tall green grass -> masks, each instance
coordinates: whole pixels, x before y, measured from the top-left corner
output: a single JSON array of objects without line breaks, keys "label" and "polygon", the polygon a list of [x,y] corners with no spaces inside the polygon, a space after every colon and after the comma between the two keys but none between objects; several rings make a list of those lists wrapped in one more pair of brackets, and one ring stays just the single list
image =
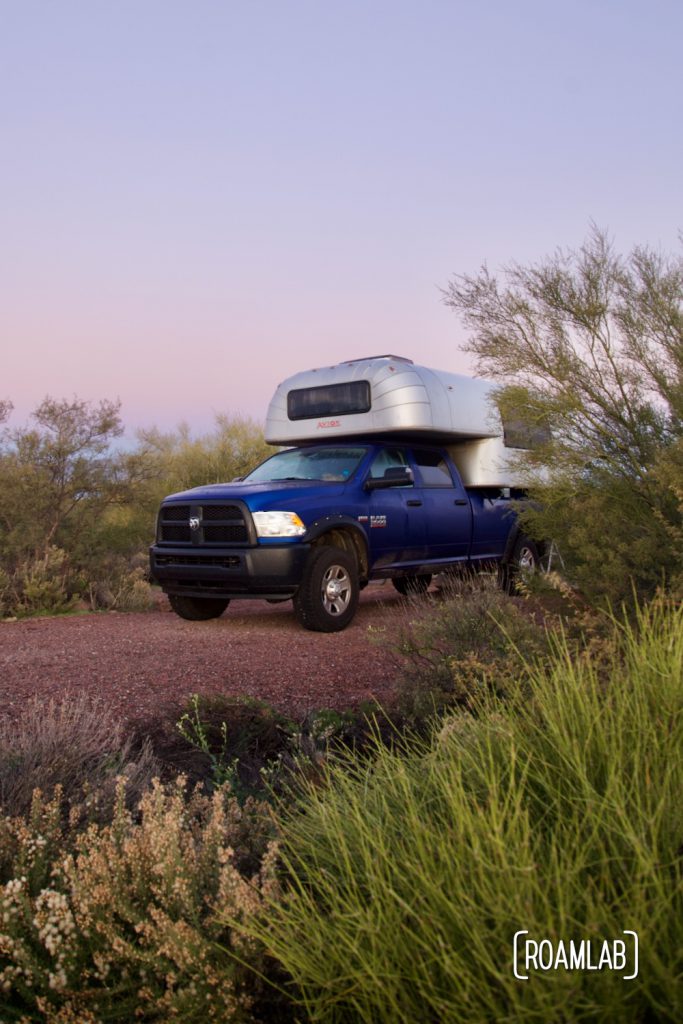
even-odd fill
[{"label": "tall green grass", "polygon": [[[289,892],[271,905],[260,929],[269,949],[299,985],[303,1006],[311,1021],[349,1022],[576,1021],[677,1021],[683,1019],[683,609],[660,605],[643,612],[634,627],[616,625],[613,649],[599,661],[573,658],[560,640],[551,665],[533,672],[533,698],[503,702],[491,696],[482,700],[475,715],[452,716],[433,740],[400,753],[379,745],[373,762],[330,767],[329,786],[309,789],[304,806],[284,813],[282,850],[289,877]],[[516,980],[512,971],[513,934],[527,928],[532,938],[613,940],[632,928],[640,937],[640,972],[633,982],[609,971],[532,973],[528,981]]]}]

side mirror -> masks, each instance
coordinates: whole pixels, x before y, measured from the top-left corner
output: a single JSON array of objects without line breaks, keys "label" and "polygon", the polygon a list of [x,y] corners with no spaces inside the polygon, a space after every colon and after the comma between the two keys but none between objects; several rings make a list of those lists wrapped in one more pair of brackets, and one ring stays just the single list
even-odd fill
[{"label": "side mirror", "polygon": [[411,468],[403,465],[402,467],[392,467],[385,470],[383,477],[377,478],[368,478],[364,485],[366,490],[385,489],[390,487],[405,486],[409,486],[413,484],[413,476]]}]

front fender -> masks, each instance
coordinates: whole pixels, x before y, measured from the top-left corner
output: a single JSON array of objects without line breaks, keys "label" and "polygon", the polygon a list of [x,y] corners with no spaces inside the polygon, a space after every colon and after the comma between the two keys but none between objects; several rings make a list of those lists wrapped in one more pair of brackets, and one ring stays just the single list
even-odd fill
[{"label": "front fender", "polygon": [[313,544],[326,534],[333,534],[337,532],[342,532],[351,538],[357,553],[362,577],[367,573],[369,565],[369,551],[368,540],[365,532],[356,519],[348,515],[337,513],[332,513],[321,517],[311,523],[302,539],[304,543]]}]

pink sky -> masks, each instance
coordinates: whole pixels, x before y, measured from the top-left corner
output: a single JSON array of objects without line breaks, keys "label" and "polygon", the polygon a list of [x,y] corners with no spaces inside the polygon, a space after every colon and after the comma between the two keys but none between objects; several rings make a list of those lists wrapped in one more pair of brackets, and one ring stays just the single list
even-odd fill
[{"label": "pink sky", "polygon": [[621,250],[640,242],[673,250],[681,224],[681,4],[659,0],[581,0],[570,7],[528,0],[518,3],[388,2],[227,4],[213,0],[194,5],[172,0],[95,5],[78,0],[51,5],[28,0],[4,8],[0,58],[3,159],[0,163],[0,396],[14,400],[17,425],[44,396],[120,399],[127,428],[188,422],[197,433],[209,429],[215,412],[262,416],[276,383],[297,370],[388,351],[459,373],[471,369],[459,349],[464,336],[454,315],[442,306],[438,289],[455,273],[541,258],[556,247],[580,245],[591,220],[610,231]]}]

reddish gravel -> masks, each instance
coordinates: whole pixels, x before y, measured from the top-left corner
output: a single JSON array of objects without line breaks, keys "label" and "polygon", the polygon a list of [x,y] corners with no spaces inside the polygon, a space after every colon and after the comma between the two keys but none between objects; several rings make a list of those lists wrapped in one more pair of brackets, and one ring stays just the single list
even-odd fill
[{"label": "reddish gravel", "polygon": [[182,706],[193,692],[246,695],[267,701],[285,713],[298,716],[315,707],[347,708],[371,697],[384,703],[391,695],[396,674],[394,655],[384,646],[373,641],[371,632],[393,627],[403,605],[391,585],[372,584],[362,594],[355,621],[342,633],[324,634],[305,631],[294,618],[291,602],[275,605],[260,601],[235,601],[220,619],[194,623],[177,618],[164,602],[162,610],[145,613],[109,613],[40,618],[0,623],[0,715],[14,716],[32,695],[61,697],[66,694],[88,694],[105,699],[114,711],[129,720],[148,719],[163,705]]}]

